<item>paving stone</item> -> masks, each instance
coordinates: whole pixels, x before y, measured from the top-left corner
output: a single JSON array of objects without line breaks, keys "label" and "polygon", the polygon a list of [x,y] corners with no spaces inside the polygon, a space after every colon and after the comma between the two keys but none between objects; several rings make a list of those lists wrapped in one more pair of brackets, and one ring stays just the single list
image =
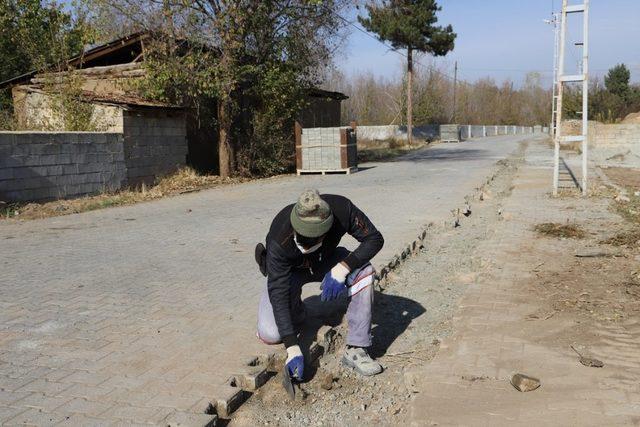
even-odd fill
[{"label": "paving stone", "polygon": [[12,419],[22,413],[27,411],[29,409],[22,407],[16,407],[0,406],[0,424],[4,426]]},{"label": "paving stone", "polygon": [[157,425],[162,421],[170,414],[175,411],[173,410],[175,409],[159,407],[141,407],[125,405],[119,405],[110,409],[101,416],[107,416],[110,418],[114,418],[123,420],[127,422],[144,423],[148,423]]},{"label": "paving stone", "polygon": [[73,398],[73,399],[59,407],[56,411],[67,413],[80,414],[90,416],[96,416],[101,414],[113,406],[111,403],[107,403],[91,401],[85,399],[79,398]]},{"label": "paving stone", "polygon": [[172,427],[196,426],[211,427],[215,426],[217,421],[217,416],[213,415],[191,413],[187,412],[174,412],[165,418],[163,424],[166,423],[167,426]]},{"label": "paving stone", "polygon": [[3,426],[14,426],[21,425],[40,426],[53,425],[63,420],[64,419],[64,415],[57,413],[46,412],[40,409],[30,408],[15,417],[3,423]]},{"label": "paving stone", "polygon": [[33,393],[25,397],[14,403],[15,406],[38,409],[42,410],[46,412],[54,412],[57,408],[70,401],[73,398],[67,397],[55,397],[47,396],[41,393]]}]

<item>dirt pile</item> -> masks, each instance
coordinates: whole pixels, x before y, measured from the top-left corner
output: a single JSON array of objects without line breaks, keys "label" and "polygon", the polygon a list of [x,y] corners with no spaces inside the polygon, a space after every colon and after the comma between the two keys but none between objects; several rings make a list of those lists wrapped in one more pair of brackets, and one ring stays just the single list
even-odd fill
[{"label": "dirt pile", "polygon": [[621,122],[623,124],[640,124],[640,112],[634,112],[636,113],[631,113],[626,116]]}]

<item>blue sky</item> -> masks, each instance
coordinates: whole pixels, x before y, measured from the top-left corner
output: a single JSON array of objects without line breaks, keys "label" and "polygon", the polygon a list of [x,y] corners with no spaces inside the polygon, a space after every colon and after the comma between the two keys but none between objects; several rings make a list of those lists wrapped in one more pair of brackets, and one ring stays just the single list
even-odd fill
[{"label": "blue sky", "polygon": [[[542,20],[550,18],[553,3],[557,12],[562,0],[439,0],[443,9],[438,16],[441,24],[451,24],[458,35],[454,51],[434,61],[453,68],[453,62],[458,60],[459,76],[470,82],[485,76],[490,76],[499,81],[509,77],[519,84],[528,71],[536,70],[542,72],[543,83],[550,85],[553,65],[553,27]],[[605,74],[607,69],[623,61],[632,70],[632,80],[640,82],[640,0],[590,0],[590,68],[593,74]],[[353,28],[344,51],[345,55],[336,60],[339,69],[348,75],[366,71],[378,76],[394,77],[400,75],[403,58],[375,40]],[[572,46],[567,56],[568,62],[575,67],[581,55],[580,49]],[[572,42],[581,41],[581,24],[569,27],[569,37]],[[426,64],[433,59],[424,56],[419,62]],[[569,3],[580,3],[575,0]]]}]

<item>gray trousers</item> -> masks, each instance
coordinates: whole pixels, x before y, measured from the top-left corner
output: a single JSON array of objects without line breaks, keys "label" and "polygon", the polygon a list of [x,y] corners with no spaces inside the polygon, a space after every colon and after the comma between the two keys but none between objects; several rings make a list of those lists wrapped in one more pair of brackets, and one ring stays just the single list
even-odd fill
[{"label": "gray trousers", "polygon": [[[373,285],[369,285],[350,298],[346,314],[348,325],[347,345],[362,347],[370,347],[372,342],[371,333],[371,323],[374,294]],[[292,274],[291,279],[290,305],[291,309],[292,321],[297,328],[304,322],[305,312],[304,305],[301,299],[302,288],[305,284],[313,282],[321,282],[323,277],[336,264],[344,259],[350,253],[346,248],[338,247],[332,256],[313,268],[313,274],[307,269],[295,269]],[[258,310],[257,335],[264,342],[268,344],[280,344],[281,338],[275,320],[266,283],[260,299]],[[357,270],[372,268],[369,263]],[[347,286],[351,285],[347,279]]]}]

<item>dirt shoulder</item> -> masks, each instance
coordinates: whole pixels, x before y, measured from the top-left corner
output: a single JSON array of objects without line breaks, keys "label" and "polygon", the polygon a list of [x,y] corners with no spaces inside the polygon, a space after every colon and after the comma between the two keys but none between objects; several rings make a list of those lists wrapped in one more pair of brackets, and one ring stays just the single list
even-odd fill
[{"label": "dirt shoulder", "polygon": [[[533,146],[527,154],[528,162],[515,177],[513,194],[505,200],[502,212],[503,222],[496,224],[493,237],[482,244],[478,252],[487,267],[476,284],[465,293],[456,316],[455,331],[432,362],[408,374],[418,391],[411,405],[411,421],[421,425],[449,424],[504,425],[531,423],[546,425],[611,425],[634,424],[640,422],[640,411],[633,397],[638,394],[640,339],[640,297],[639,254],[636,242],[621,243],[617,237],[638,226],[621,214],[618,195],[596,183],[595,195],[586,199],[575,196],[552,198],[548,195],[550,169],[546,161],[548,150]],[[540,379],[541,387],[527,393],[520,393],[509,383],[513,373],[521,373]],[[552,223],[557,227],[540,227]]]}]

